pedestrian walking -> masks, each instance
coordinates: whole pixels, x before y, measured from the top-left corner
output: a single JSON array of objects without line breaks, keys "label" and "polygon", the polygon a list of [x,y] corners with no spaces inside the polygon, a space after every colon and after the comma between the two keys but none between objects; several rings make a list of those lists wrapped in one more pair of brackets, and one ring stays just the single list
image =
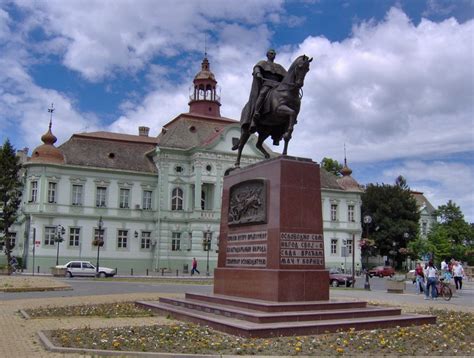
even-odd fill
[{"label": "pedestrian walking", "polygon": [[415,273],[415,278],[419,292],[416,293],[419,294],[420,294],[424,292],[424,281],[425,277],[424,276],[424,272],[423,268],[420,263],[418,263],[416,264]]},{"label": "pedestrian walking", "polygon": [[192,261],[192,266],[191,275],[195,275],[194,274],[196,271],[199,275],[200,273],[197,268],[198,263],[197,262],[196,258],[194,257]]},{"label": "pedestrian walking", "polygon": [[437,280],[437,271],[435,267],[434,266],[432,261],[429,261],[428,265],[424,273],[426,280],[425,300],[426,300],[430,299],[429,294],[430,296],[430,286],[431,288],[431,299],[433,300],[437,298],[436,286]]},{"label": "pedestrian walking", "polygon": [[10,261],[10,266],[12,270],[12,272],[16,272],[18,267],[18,262],[16,257],[14,256],[13,256]]},{"label": "pedestrian walking", "polygon": [[462,266],[460,262],[456,261],[455,260],[453,267],[453,271],[454,281],[457,289],[461,290],[462,288],[462,279],[464,275],[464,271]]}]

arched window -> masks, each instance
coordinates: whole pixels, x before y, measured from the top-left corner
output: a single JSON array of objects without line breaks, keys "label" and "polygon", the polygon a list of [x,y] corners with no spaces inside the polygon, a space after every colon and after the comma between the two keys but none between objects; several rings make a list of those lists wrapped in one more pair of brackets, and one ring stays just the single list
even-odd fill
[{"label": "arched window", "polygon": [[174,188],[172,192],[171,209],[172,210],[183,210],[183,190],[179,188]]}]

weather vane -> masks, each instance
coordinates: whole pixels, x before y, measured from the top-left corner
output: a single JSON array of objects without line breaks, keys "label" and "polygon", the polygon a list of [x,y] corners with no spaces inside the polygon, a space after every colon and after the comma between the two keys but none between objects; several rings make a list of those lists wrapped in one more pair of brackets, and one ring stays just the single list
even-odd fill
[{"label": "weather vane", "polygon": [[51,107],[49,108],[48,109],[48,113],[50,113],[50,120],[49,127],[51,130],[52,120],[52,116],[54,111],[55,111],[54,105],[55,104],[51,103]]}]

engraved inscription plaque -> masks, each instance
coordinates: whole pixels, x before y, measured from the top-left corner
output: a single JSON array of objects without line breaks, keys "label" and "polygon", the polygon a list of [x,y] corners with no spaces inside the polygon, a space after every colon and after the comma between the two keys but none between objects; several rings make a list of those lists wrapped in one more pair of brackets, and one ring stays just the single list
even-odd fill
[{"label": "engraved inscription plaque", "polygon": [[226,266],[262,268],[266,267],[267,263],[267,232],[256,232],[233,234],[228,236],[227,239],[228,244],[226,250],[227,257],[226,258]]},{"label": "engraved inscription plaque", "polygon": [[262,179],[255,179],[242,182],[235,185],[230,188],[229,208],[228,217],[228,226],[246,224],[251,224],[266,223],[267,200],[266,196],[266,181]]},{"label": "engraved inscription plaque", "polygon": [[319,234],[291,233],[283,233],[280,234],[280,263],[284,265],[324,265],[324,247],[323,236]]}]

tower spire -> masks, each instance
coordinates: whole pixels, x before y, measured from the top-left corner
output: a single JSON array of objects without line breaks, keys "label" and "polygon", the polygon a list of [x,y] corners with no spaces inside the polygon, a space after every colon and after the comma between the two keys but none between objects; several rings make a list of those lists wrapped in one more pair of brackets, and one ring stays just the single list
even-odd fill
[{"label": "tower spire", "polygon": [[49,130],[51,130],[52,124],[52,119],[54,110],[55,112],[54,103],[51,103],[51,107],[48,110],[48,111],[50,114]]},{"label": "tower spire", "polygon": [[346,150],[346,146],[344,142],[344,165],[340,172],[344,176],[350,176],[352,174],[352,170],[348,167],[347,163]]}]

